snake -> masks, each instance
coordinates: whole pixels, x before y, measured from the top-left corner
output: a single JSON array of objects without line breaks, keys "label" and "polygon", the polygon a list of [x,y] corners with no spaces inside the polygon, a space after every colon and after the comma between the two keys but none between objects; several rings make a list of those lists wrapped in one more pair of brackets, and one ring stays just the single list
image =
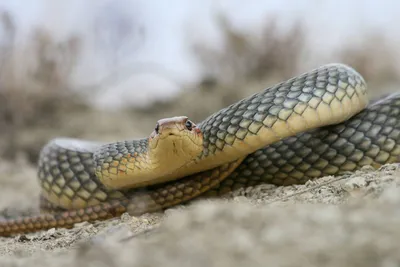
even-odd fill
[{"label": "snake", "polygon": [[220,197],[238,189],[266,183],[284,186],[304,183],[310,180],[329,175],[338,175],[367,166],[379,167],[385,164],[398,162],[400,151],[400,93],[393,93],[370,103],[365,80],[356,70],[346,64],[332,63],[316,68],[253,94],[216,112],[197,124],[184,115],[158,120],[153,131],[145,138],[104,143],[65,137],[60,137],[49,141],[40,151],[37,176],[41,189],[39,214],[0,220],[0,236],[10,236],[54,228],[72,228],[77,223],[110,219],[128,213],[133,216],[159,211],[203,197]]}]

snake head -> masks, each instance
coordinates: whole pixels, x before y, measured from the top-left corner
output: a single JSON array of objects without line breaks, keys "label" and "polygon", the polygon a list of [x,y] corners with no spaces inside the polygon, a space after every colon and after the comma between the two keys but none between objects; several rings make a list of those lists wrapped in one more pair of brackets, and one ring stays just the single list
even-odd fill
[{"label": "snake head", "polygon": [[154,153],[160,154],[177,156],[183,159],[193,158],[201,153],[203,149],[203,136],[201,131],[196,124],[191,121],[185,116],[181,116],[177,117],[167,118],[157,121],[155,128],[149,138],[149,146]]}]

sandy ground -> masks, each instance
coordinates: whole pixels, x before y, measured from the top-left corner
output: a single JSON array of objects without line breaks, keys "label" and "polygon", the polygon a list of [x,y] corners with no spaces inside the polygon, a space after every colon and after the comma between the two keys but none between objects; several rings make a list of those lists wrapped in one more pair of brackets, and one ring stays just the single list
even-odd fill
[{"label": "sandy ground", "polygon": [[[325,177],[303,185],[284,187],[264,185],[235,192],[226,199],[195,201],[187,205],[170,209],[165,212],[134,217],[125,214],[120,218],[93,224],[83,223],[70,230],[63,229],[47,231],[10,238],[0,238],[0,266],[114,266],[330,266],[398,266],[400,259],[399,251],[400,197],[400,165],[387,165],[376,171],[370,168],[339,177]],[[35,168],[22,160],[13,163],[1,162],[2,185],[0,192],[0,208],[7,217],[23,211],[36,210],[38,189],[35,179]]]}]

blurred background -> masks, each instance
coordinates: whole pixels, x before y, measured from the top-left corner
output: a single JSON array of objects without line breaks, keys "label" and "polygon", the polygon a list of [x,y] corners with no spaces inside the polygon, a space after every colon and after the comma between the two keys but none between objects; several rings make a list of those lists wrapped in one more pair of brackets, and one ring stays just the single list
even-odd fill
[{"label": "blurred background", "polygon": [[198,122],[220,109],[266,87],[323,64],[334,62],[346,63],[357,69],[366,79],[373,97],[397,90],[399,82],[399,54],[397,49],[400,39],[399,1],[334,0],[284,1],[191,0],[150,1],[128,0],[57,1],[51,0],[0,0],[0,157],[11,162],[22,157],[31,165],[35,165],[41,146],[58,135],[103,141],[113,141],[147,136],[154,128],[156,120],[167,116],[186,115]]}]

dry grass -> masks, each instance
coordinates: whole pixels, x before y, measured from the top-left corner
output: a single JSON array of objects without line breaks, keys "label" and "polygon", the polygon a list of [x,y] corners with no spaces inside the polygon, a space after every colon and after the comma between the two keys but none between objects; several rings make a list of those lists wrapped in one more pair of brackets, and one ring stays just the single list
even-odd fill
[{"label": "dry grass", "polygon": [[396,47],[394,43],[382,34],[376,32],[372,32],[363,36],[356,42],[350,44],[337,53],[340,62],[347,64],[355,68],[358,72],[364,76],[369,84],[376,86],[383,86],[400,82],[399,69],[397,68],[399,56],[396,52]]},{"label": "dry grass", "polygon": [[26,147],[20,136],[33,128],[55,128],[59,126],[61,115],[69,111],[84,106],[79,96],[73,94],[70,89],[70,77],[79,55],[80,45],[80,39],[74,36],[59,42],[54,40],[50,34],[43,29],[36,29],[26,42],[16,42],[17,29],[12,17],[6,12],[1,12],[0,17],[0,23],[6,38],[0,57],[0,136],[1,156],[13,159],[21,151],[32,153],[32,160],[35,160],[39,148],[47,138],[37,140]]},{"label": "dry grass", "polygon": [[239,83],[245,83],[249,81],[268,79],[272,77],[278,76],[278,78],[291,76],[296,72],[300,57],[303,51],[305,43],[305,34],[302,23],[298,23],[285,34],[278,28],[277,21],[273,19],[269,19],[261,29],[255,35],[248,32],[235,28],[227,19],[222,16],[218,16],[216,20],[222,36],[222,47],[217,49],[210,47],[203,43],[194,44],[194,52],[198,57],[200,63],[205,74],[203,85],[209,84],[212,79],[214,83],[232,85]]}]

